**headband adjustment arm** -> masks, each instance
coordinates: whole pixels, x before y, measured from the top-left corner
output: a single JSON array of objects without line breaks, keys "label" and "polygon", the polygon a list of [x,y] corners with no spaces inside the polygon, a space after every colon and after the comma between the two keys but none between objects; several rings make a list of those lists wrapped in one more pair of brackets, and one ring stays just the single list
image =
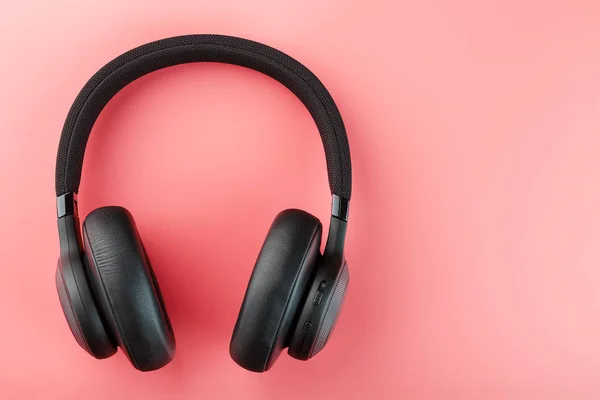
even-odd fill
[{"label": "headband adjustment arm", "polygon": [[333,193],[332,198],[332,210],[331,212],[332,216],[342,220],[346,222],[348,221],[349,211],[349,200],[345,198],[339,196]]},{"label": "headband adjustment arm", "polygon": [[59,219],[65,216],[69,215],[73,215],[77,216],[78,212],[77,207],[77,194],[71,192],[67,193],[57,197],[57,216]]}]

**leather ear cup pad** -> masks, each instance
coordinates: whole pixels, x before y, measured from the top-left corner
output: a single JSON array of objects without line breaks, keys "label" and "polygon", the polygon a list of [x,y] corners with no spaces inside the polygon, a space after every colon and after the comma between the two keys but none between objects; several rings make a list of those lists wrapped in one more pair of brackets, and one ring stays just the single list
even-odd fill
[{"label": "leather ear cup pad", "polygon": [[300,210],[286,210],[277,215],[270,228],[253,270],[235,327],[230,345],[230,354],[234,361],[244,368],[258,372],[266,371],[271,367],[283,349],[288,346],[293,328],[294,319],[298,313],[310,284],[313,269],[319,256],[322,231],[322,226],[318,219],[310,214]]},{"label": "leather ear cup pad", "polygon": [[127,210],[121,207],[104,207],[95,210],[87,217],[83,225],[83,234],[85,243],[87,264],[93,293],[114,339],[137,369],[144,371],[157,369],[165,365],[173,358],[175,350],[175,339],[162,298],[150,264],[147,259],[133,218]]}]

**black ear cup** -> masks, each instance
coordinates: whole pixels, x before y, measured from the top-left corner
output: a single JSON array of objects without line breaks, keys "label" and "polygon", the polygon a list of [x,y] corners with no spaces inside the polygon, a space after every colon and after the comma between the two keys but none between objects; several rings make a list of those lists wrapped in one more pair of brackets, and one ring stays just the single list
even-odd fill
[{"label": "black ear cup", "polygon": [[301,360],[307,360],[313,357],[323,349],[331,335],[341,311],[349,282],[350,276],[346,261],[339,270],[336,263],[324,263],[319,268],[312,286],[305,303],[288,350],[288,355]]},{"label": "black ear cup", "polygon": [[234,361],[244,368],[252,371],[261,372],[270,369],[283,349],[289,346],[299,311],[303,304],[315,265],[320,255],[320,247],[323,227],[317,218],[301,210],[286,210],[277,215],[270,228],[253,270],[234,330],[230,345],[230,354]]},{"label": "black ear cup", "polygon": [[143,371],[155,370],[165,365],[173,358],[175,350],[175,339],[157,282],[147,258],[132,216],[127,210],[121,207],[105,207],[93,211],[86,219],[83,225],[83,234],[90,285],[100,312],[104,316],[110,335],[136,368]]},{"label": "black ear cup", "polygon": [[324,348],[334,328],[340,314],[342,308],[350,278],[349,271],[347,264],[344,264],[342,271],[338,280],[335,284],[333,289],[332,298],[319,328],[316,333],[314,345],[310,351],[309,357],[313,357]]},{"label": "black ear cup", "polygon": [[55,281],[60,302],[70,329],[77,343],[87,352],[94,357],[100,359],[109,357],[116,352],[116,347],[109,337],[95,303],[85,275],[83,264],[78,256],[77,261],[63,265],[59,262],[57,266],[55,277]]}]

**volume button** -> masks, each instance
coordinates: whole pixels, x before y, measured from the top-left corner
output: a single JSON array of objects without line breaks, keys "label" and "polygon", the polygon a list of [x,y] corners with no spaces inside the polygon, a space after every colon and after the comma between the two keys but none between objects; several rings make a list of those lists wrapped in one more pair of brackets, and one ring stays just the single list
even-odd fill
[{"label": "volume button", "polygon": [[324,294],[321,290],[317,290],[317,291],[315,294],[313,301],[313,305],[318,306],[320,305],[322,299]]}]

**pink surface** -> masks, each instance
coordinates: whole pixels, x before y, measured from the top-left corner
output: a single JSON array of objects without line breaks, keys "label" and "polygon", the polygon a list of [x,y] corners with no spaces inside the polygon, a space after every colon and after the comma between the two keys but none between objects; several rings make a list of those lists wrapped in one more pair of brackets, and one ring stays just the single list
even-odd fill
[{"label": "pink surface", "polygon": [[[368,1],[126,1],[55,1],[4,2],[0,15],[0,188],[2,274],[0,280],[0,398],[364,399],[598,399],[600,393],[600,3],[593,1]],[[103,113],[90,140],[80,195],[82,215],[101,205],[118,204],[128,207],[136,218],[164,294],[179,344],[175,360],[161,371],[145,374],[135,371],[120,352],[106,361],[94,361],[75,344],[62,314],[53,282],[58,250],[54,196],[55,154],[64,118],[79,89],[96,70],[118,54],[147,41],[184,33],[220,33],[242,36],[275,46],[307,64],[329,88],[344,115],[352,149],[355,185],[347,250],[352,278],[344,311],[326,351],[306,364],[283,355],[270,373],[259,375],[242,370],[228,356],[228,342],[253,264],[272,218],[283,208],[300,207],[328,222],[329,203],[324,158],[316,129],[300,102],[281,85],[257,73],[235,67],[211,64],[176,67],[141,79],[119,94]]]}]

